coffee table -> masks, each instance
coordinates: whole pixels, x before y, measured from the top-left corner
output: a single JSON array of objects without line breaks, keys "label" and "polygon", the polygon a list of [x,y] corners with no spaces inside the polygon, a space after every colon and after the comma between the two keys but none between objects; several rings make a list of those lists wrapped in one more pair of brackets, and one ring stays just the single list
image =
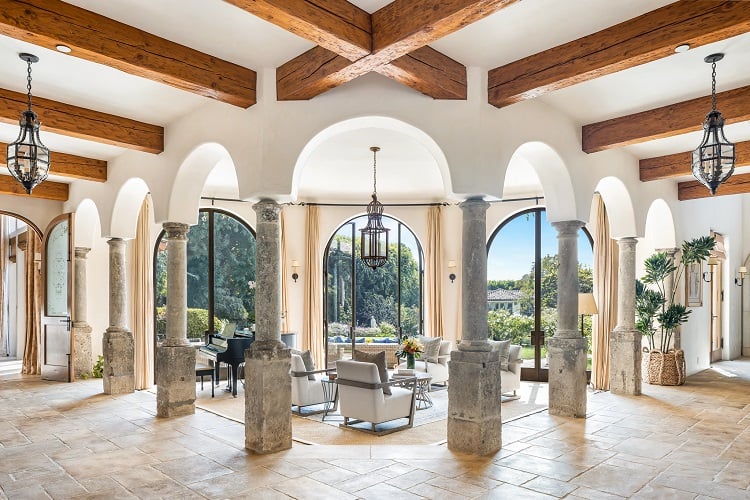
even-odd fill
[{"label": "coffee table", "polygon": [[[427,373],[416,372],[412,375],[399,375],[394,372],[391,376],[392,379],[397,380],[401,377],[405,378],[408,377],[417,377],[416,384],[416,394],[415,396],[416,400],[415,404],[417,410],[421,410],[433,407],[433,402],[430,395],[430,383],[433,377]],[[404,384],[405,387],[410,387],[412,382],[409,382]]]}]

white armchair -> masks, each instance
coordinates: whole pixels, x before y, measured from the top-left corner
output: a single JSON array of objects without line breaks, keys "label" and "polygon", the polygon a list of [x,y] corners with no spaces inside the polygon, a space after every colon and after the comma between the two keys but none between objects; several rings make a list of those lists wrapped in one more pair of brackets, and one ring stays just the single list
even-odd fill
[{"label": "white armchair", "polygon": [[[340,360],[336,362],[340,412],[344,419],[344,423],[339,426],[381,435],[412,427],[414,417],[416,389],[416,379],[402,378],[393,381],[381,383],[380,376],[377,366],[373,363],[362,362],[349,360]],[[376,425],[401,418],[409,419],[406,424],[396,427],[378,430]],[[355,426],[363,422],[371,422],[371,429]],[[413,381],[410,389],[394,386],[403,384]],[[391,396],[383,393],[383,386],[390,386]]]},{"label": "white armchair", "polygon": [[[449,376],[448,364],[450,360],[450,353],[452,345],[451,341],[442,340],[440,346],[437,363],[431,362],[424,359],[418,359],[415,363],[415,372],[426,373],[432,377],[430,384],[443,384],[447,383]],[[404,362],[398,365],[398,369],[406,369],[406,363]]]},{"label": "white armchair", "polygon": [[520,388],[521,370],[523,362],[521,355],[521,345],[510,345],[507,370],[501,370],[501,394],[506,394],[512,392],[514,396]]},{"label": "white armchair", "polygon": [[[333,369],[323,370],[307,371],[301,356],[297,354],[292,354],[291,359],[292,395],[292,407],[297,406],[297,411],[291,410],[298,415],[308,415],[323,412],[323,409],[305,412],[303,414],[302,408],[307,406],[318,405],[328,402],[324,396],[323,385],[320,380],[324,377],[327,377],[327,373]],[[308,377],[312,374],[312,378]]]}]

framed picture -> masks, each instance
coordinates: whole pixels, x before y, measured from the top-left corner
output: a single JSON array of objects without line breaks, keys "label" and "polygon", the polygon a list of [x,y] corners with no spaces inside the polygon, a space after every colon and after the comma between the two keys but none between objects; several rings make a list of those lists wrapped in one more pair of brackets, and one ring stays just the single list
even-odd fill
[{"label": "framed picture", "polygon": [[702,262],[699,262],[688,265],[686,269],[686,307],[702,307]]}]

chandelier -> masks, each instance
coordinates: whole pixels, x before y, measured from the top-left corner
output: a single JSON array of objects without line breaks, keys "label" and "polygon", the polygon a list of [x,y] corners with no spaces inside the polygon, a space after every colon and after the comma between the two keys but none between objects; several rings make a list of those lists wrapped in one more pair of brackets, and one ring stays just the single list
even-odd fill
[{"label": "chandelier", "polygon": [[388,255],[388,235],[389,229],[385,228],[382,223],[382,217],[384,209],[383,205],[377,200],[376,177],[376,154],[381,148],[374,146],[369,149],[373,152],[373,189],[372,200],[367,207],[367,224],[365,228],[361,229],[361,259],[370,268],[375,269],[383,265],[387,261]]},{"label": "chandelier", "polygon": [[713,196],[719,185],[726,181],[733,173],[735,162],[735,145],[726,139],[723,129],[725,120],[720,112],[716,108],[716,63],[725,56],[721,52],[705,57],[704,62],[712,64],[712,109],[706,116],[703,124],[704,134],[702,142],[692,153],[692,171],[697,180],[708,188]]},{"label": "chandelier", "polygon": [[31,194],[32,189],[46,179],[49,173],[50,161],[49,149],[44,146],[40,139],[39,134],[40,123],[36,114],[32,110],[32,100],[31,85],[32,79],[31,64],[40,61],[37,56],[26,53],[22,53],[18,56],[27,63],[27,110],[23,111],[19,120],[20,130],[18,138],[7,146],[7,167],[11,175],[23,185],[27,193]]}]

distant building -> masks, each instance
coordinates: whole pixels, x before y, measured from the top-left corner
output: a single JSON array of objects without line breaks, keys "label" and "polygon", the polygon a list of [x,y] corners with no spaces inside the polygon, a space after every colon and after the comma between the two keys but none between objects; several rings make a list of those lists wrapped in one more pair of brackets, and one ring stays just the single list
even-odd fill
[{"label": "distant building", "polygon": [[488,290],[487,298],[488,302],[488,310],[505,310],[513,314],[520,314],[520,300],[522,296],[522,292],[518,290],[493,289],[495,290]]}]

